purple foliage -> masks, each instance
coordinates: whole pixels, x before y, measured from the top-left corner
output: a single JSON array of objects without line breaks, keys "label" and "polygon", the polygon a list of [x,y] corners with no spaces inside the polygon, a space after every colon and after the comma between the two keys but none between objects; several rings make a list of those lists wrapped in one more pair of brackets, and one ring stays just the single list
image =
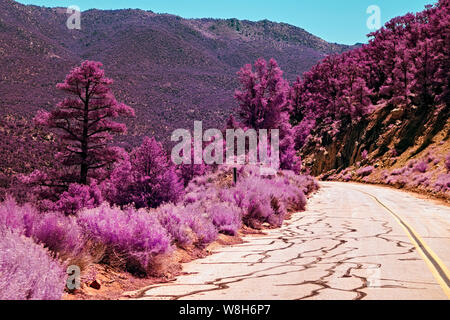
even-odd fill
[{"label": "purple foliage", "polygon": [[368,176],[373,173],[373,172],[375,168],[373,166],[369,166],[360,169],[356,171],[356,175],[361,177],[365,177]]},{"label": "purple foliage", "polygon": [[[409,13],[403,16],[392,18],[385,26],[370,34],[369,44],[338,55],[329,55],[305,74],[294,86],[297,94],[293,115],[294,120],[300,123],[304,118],[315,119],[317,123],[310,141],[327,141],[331,143],[341,131],[351,130],[352,126],[362,121],[365,115],[370,114],[375,110],[374,105],[393,105],[402,112],[408,112],[410,105],[426,105],[431,113],[437,110],[448,101],[450,92],[446,84],[448,64],[447,53],[450,47],[447,35],[442,33],[442,24],[448,24],[449,0],[441,0],[433,5],[427,6],[424,11],[415,14]],[[386,128],[394,124],[387,122]]]},{"label": "purple foliage", "polygon": [[351,181],[352,177],[352,176],[351,174],[347,174],[343,176],[342,175],[342,179],[344,182],[348,182]]},{"label": "purple foliage", "polygon": [[310,120],[304,119],[304,120],[300,122],[297,126],[294,127],[294,135],[295,149],[301,149],[309,139],[311,132],[315,126],[316,122],[315,120]]},{"label": "purple foliage", "polygon": [[96,183],[94,183],[89,186],[77,184],[71,184],[68,190],[61,195],[59,200],[54,204],[54,209],[64,213],[67,215],[71,215],[75,214],[80,210],[84,208],[94,208],[98,206],[103,202],[103,198],[100,190]]},{"label": "purple foliage", "polygon": [[192,230],[196,237],[194,242],[199,246],[203,246],[212,242],[217,238],[218,234],[218,230],[214,225],[211,218],[207,213],[205,208],[198,203],[196,204],[191,204],[180,208],[180,213],[183,218],[186,225]]},{"label": "purple foliage", "polygon": [[237,207],[230,204],[219,203],[214,205],[209,208],[209,214],[212,219],[214,226],[218,229],[219,233],[223,233],[225,234],[234,236],[241,227],[242,222],[241,213]]},{"label": "purple foliage", "polygon": [[60,300],[64,291],[66,275],[62,266],[50,256],[48,251],[41,246],[33,242],[33,240],[11,230],[0,227],[0,300]]},{"label": "purple foliage", "polygon": [[134,111],[131,107],[117,102],[109,87],[113,84],[113,80],[105,77],[105,73],[100,62],[90,61],[84,61],[80,66],[71,70],[63,83],[58,84],[57,88],[71,95],[58,104],[57,108],[51,112],[40,110],[35,117],[35,123],[53,130],[58,134],[60,144],[63,150],[54,157],[65,166],[79,168],[79,174],[76,182],[84,185],[88,184],[88,179],[96,170],[104,168],[117,160],[119,156],[117,148],[109,146],[113,134],[126,133],[126,125],[112,121],[119,117],[134,117]]},{"label": "purple foliage", "polygon": [[368,151],[366,150],[364,150],[361,155],[362,160],[366,160],[368,156]]},{"label": "purple foliage", "polygon": [[5,201],[0,204],[0,226],[6,227],[23,233],[24,232],[31,227],[34,221],[37,214],[36,210],[30,204],[26,204],[20,207],[12,197],[7,197]]},{"label": "purple foliage", "polygon": [[314,182],[302,176],[298,176],[288,171],[284,171],[285,176],[280,176],[269,178],[262,178],[251,172],[249,176],[238,181],[237,186],[220,194],[221,200],[230,202],[243,210],[243,219],[244,223],[250,226],[256,226],[260,223],[267,223],[277,226],[281,225],[283,221],[288,209],[299,211],[304,209],[306,204],[306,199],[305,194],[315,189]]},{"label": "purple foliage", "polygon": [[82,251],[84,243],[81,231],[76,222],[75,218],[71,217],[67,217],[58,212],[42,213],[39,212],[29,204],[19,206],[13,199],[9,198],[0,205],[0,225],[6,227],[33,239],[35,242],[40,243],[62,259],[66,259],[77,256]]},{"label": "purple foliage", "polygon": [[74,217],[66,217],[57,212],[52,212],[44,214],[33,222],[31,230],[27,231],[27,235],[33,238],[37,242],[42,244],[51,251],[57,254],[59,258],[64,260],[75,257],[82,252],[84,244],[84,240],[80,229]]},{"label": "purple foliage", "polygon": [[427,171],[428,167],[428,166],[427,162],[422,160],[414,164],[413,171],[416,172],[425,173]]},{"label": "purple foliage", "polygon": [[114,257],[118,255],[122,258],[127,269],[134,272],[140,272],[147,273],[153,258],[158,254],[162,254],[168,251],[170,247],[170,238],[167,232],[160,224],[156,216],[144,210],[136,210],[131,208],[123,210],[105,204],[97,208],[84,210],[79,215],[78,222],[87,236],[96,242],[105,246],[107,250],[104,258],[104,262],[110,262]]},{"label": "purple foliage", "polygon": [[134,204],[138,208],[155,208],[164,203],[177,202],[183,194],[183,184],[175,170],[175,166],[171,164],[161,144],[154,139],[146,137],[142,145],[131,153],[130,157],[125,157],[125,159],[119,163],[113,171],[109,180],[103,183],[102,187],[107,198],[110,203],[122,206],[130,204]]},{"label": "purple foliage", "polygon": [[389,176],[386,181],[387,184],[402,188],[406,185],[407,185],[408,181],[406,177],[402,176]]},{"label": "purple foliage", "polygon": [[440,192],[445,193],[450,191],[450,174],[443,174],[439,175],[435,182],[434,187],[434,191],[436,192]]},{"label": "purple foliage", "polygon": [[450,153],[445,159],[445,165],[447,170],[450,171]]},{"label": "purple foliage", "polygon": [[282,169],[298,171],[301,169],[301,160],[297,157],[295,149],[294,131],[290,123],[290,112],[292,107],[289,97],[289,84],[283,77],[283,73],[274,59],[272,59],[268,62],[261,57],[253,65],[247,64],[238,72],[241,89],[236,91],[235,97],[239,104],[239,114],[245,127],[257,130],[264,129],[270,130],[279,129],[280,155],[280,164]]},{"label": "purple foliage", "polygon": [[196,236],[197,236],[196,243],[200,248],[216,240],[218,235],[218,229],[214,226],[210,220],[204,217],[197,217],[190,220],[189,226]]},{"label": "purple foliage", "polygon": [[427,173],[422,173],[424,174],[416,175],[413,179],[412,186],[418,187],[419,186],[423,186],[428,187],[430,184],[430,175]]},{"label": "purple foliage", "polygon": [[391,172],[391,175],[396,176],[402,175],[406,172],[407,168],[405,167],[397,169],[396,169]]},{"label": "purple foliage", "polygon": [[176,244],[182,245],[181,246],[190,244],[194,241],[190,235],[190,230],[186,222],[185,218],[182,214],[182,210],[172,204],[167,204],[157,209],[157,215],[159,222],[163,228],[165,228],[172,238]]}]

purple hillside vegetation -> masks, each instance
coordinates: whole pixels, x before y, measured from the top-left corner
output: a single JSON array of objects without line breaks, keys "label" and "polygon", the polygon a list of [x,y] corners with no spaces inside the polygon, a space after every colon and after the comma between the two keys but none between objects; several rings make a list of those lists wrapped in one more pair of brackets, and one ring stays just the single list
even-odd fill
[{"label": "purple hillside vegetation", "polygon": [[365,177],[371,175],[375,168],[372,166],[367,166],[369,167],[364,167],[356,171],[356,175],[361,177]]},{"label": "purple hillside vegetation", "polygon": [[445,160],[445,164],[447,171],[449,171],[450,173],[450,154],[448,155],[447,156]]},{"label": "purple hillside vegetation", "polygon": [[422,160],[414,164],[413,171],[416,172],[425,173],[427,170],[428,169],[428,165],[426,161]]},{"label": "purple hillside vegetation", "polygon": [[439,175],[435,182],[434,187],[434,191],[436,192],[440,192],[445,193],[450,191],[450,174],[441,174],[443,175]]}]

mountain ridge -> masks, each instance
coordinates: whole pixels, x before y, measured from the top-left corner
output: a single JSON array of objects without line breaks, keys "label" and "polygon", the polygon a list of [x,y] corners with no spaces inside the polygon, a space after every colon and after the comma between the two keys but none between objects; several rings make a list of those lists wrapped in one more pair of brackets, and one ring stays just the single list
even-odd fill
[{"label": "mountain ridge", "polygon": [[88,10],[81,13],[81,30],[70,30],[65,26],[69,16],[63,8],[49,8],[21,4],[11,0],[0,0],[0,61],[3,71],[0,77],[0,98],[1,114],[19,114],[29,118],[39,109],[51,109],[62,97],[55,87],[71,69],[83,60],[95,60],[103,62],[107,75],[115,80],[113,90],[119,100],[136,108],[137,118],[127,122],[131,137],[126,140],[134,146],[145,135],[154,135],[161,140],[168,141],[171,131],[179,127],[190,128],[195,120],[205,120],[205,126],[220,127],[236,106],[233,97],[234,90],[238,87],[236,72],[245,64],[250,63],[260,57],[268,59],[275,58],[285,72],[286,78],[291,81],[329,54],[341,53],[353,47],[329,43],[296,26],[264,20],[256,22],[234,19],[185,19],[178,16],[134,9],[114,10]]}]

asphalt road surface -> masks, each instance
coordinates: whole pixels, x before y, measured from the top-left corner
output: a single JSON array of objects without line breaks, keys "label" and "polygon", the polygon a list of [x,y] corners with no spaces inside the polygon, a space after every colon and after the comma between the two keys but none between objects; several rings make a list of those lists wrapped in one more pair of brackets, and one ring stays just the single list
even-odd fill
[{"label": "asphalt road surface", "polygon": [[450,263],[450,208],[432,201],[424,200],[407,193],[387,188],[367,185],[336,183],[322,183],[322,189],[310,199],[307,211],[297,214],[280,229],[267,231],[267,235],[246,237],[244,244],[221,248],[213,255],[184,265],[184,270],[189,274],[181,276],[171,283],[152,286],[142,291],[140,299],[241,300],[350,299],[411,299],[415,300],[450,299],[450,275],[447,267]]}]

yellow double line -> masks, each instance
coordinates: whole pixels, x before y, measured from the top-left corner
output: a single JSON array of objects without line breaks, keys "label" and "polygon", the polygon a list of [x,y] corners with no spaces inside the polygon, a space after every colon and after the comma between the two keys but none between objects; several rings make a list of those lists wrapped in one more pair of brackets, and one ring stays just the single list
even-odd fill
[{"label": "yellow double line", "polygon": [[409,225],[397,214],[384,204],[376,197],[366,192],[356,189],[354,189],[367,195],[373,199],[381,206],[392,215],[397,222],[401,225],[429,268],[435,278],[442,288],[444,292],[450,300],[450,273],[446,266],[442,261],[421,238],[415,230]]}]

